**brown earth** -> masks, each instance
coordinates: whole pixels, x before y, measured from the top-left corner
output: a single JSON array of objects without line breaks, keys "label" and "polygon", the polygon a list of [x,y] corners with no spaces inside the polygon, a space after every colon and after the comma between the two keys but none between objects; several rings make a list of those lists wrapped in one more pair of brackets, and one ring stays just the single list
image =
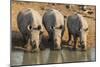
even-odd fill
[{"label": "brown earth", "polygon": [[[95,30],[96,26],[96,16],[94,15],[96,15],[95,11],[96,7],[91,5],[92,6],[87,5],[88,8],[86,9],[91,11],[94,13],[90,14],[86,11],[84,11],[80,10],[78,5],[72,5],[72,8],[66,8],[66,4],[58,4],[44,3],[30,2],[20,2],[12,1],[11,8],[12,8],[11,11],[11,25],[12,39],[12,45],[14,42],[14,45],[18,45],[18,43],[20,43],[22,39],[21,38],[21,34],[18,29],[17,24],[16,18],[18,13],[19,13],[20,10],[28,8],[31,8],[38,11],[42,16],[46,10],[46,9],[53,8],[58,10],[65,16],[67,16],[77,11],[78,12],[79,12],[85,17],[88,22],[89,28],[88,39],[87,43],[88,41],[88,46],[91,47],[95,47],[96,41],[96,28]],[[66,42],[68,38],[67,29],[66,30],[63,37],[63,41]],[[47,32],[44,34],[47,35]],[[22,45],[22,44],[23,43],[19,44]]]}]

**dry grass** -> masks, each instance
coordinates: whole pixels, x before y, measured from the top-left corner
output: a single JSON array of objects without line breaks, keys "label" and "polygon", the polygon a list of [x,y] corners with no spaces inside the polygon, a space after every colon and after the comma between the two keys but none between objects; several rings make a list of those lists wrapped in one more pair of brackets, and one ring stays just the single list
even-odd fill
[{"label": "dry grass", "polygon": [[[61,4],[57,4],[55,5],[47,3],[38,3],[34,2],[36,3],[32,2],[34,3],[30,2],[19,2],[13,1],[11,6],[12,8],[11,17],[12,15],[12,22],[11,23],[12,31],[19,32],[17,25],[17,23],[16,18],[19,11],[23,9],[30,8],[37,10],[41,15],[43,15],[46,9],[53,8],[59,10],[63,15],[67,16],[71,14],[76,11],[80,12],[84,15],[82,16],[85,16],[86,20],[87,19],[89,27],[88,42],[88,46],[95,47],[95,42],[96,36],[95,32],[96,34],[95,25],[96,27],[96,23],[95,18],[96,20],[95,15],[95,6],[87,6],[91,8],[92,8],[93,12],[93,14],[89,15],[86,13],[80,10],[79,10],[78,6],[76,6],[71,9],[67,9],[65,5]],[[65,31],[63,39],[65,41],[67,41],[68,38],[67,31]],[[20,37],[17,35],[13,35],[17,37],[14,38],[18,37],[16,38]],[[47,34],[46,32],[45,34]]]}]

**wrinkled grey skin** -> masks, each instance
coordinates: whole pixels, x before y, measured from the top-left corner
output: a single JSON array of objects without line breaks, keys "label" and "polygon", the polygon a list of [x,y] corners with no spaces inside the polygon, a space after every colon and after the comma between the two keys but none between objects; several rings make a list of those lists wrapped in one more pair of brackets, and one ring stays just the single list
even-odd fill
[{"label": "wrinkled grey skin", "polygon": [[86,44],[87,40],[87,35],[88,31],[87,33],[88,29],[88,25],[87,22],[83,16],[79,14],[75,13],[75,14],[68,16],[67,21],[66,25],[67,24],[68,33],[69,37],[67,38],[69,38],[67,43],[68,43],[69,46],[70,44],[71,39],[72,41],[72,35],[73,37],[74,43],[73,48],[75,51],[76,47],[76,44],[78,36],[80,40],[80,48],[81,46],[82,50],[86,50],[87,46],[87,42]]},{"label": "wrinkled grey skin", "polygon": [[46,11],[43,16],[43,23],[49,35],[49,39],[50,47],[54,49],[61,49],[62,35],[63,37],[64,29],[64,18],[62,14],[57,10],[53,9],[50,9]]},{"label": "wrinkled grey skin", "polygon": [[42,18],[38,12],[29,8],[30,9],[24,9],[18,13],[17,20],[18,27],[20,32],[22,33],[24,39],[24,43],[25,41],[27,43],[25,47],[26,47],[28,51],[31,51],[33,49],[31,48],[35,46],[35,50],[39,50],[40,40],[40,35],[43,31]]}]

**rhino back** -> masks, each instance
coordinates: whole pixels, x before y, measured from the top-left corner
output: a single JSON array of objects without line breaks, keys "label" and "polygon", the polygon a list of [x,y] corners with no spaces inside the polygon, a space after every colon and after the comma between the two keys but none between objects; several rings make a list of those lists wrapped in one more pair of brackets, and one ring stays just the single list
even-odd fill
[{"label": "rhino back", "polygon": [[43,23],[46,28],[49,29],[50,26],[53,26],[54,28],[56,20],[54,13],[53,15],[53,12],[49,11],[45,13],[43,17]]},{"label": "rhino back", "polygon": [[28,31],[27,26],[33,22],[33,18],[32,13],[30,10],[24,10],[20,12],[19,13],[17,17],[17,21],[18,27],[21,32],[27,32]]},{"label": "rhino back", "polygon": [[45,27],[49,29],[49,26],[54,26],[52,27],[58,26],[63,24],[64,25],[63,21],[64,21],[63,15],[58,11],[53,9],[51,10],[49,10],[44,14],[43,19],[43,23]]},{"label": "rhino back", "polygon": [[78,16],[75,14],[76,15],[69,16],[67,22],[67,26],[70,33],[74,34],[79,33],[82,26],[82,25]]}]

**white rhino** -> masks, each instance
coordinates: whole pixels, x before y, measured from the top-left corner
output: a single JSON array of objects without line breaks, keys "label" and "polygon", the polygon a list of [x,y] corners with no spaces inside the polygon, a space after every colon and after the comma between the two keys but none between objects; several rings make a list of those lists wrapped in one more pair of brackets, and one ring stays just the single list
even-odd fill
[{"label": "white rhino", "polygon": [[80,46],[82,50],[86,50],[87,46],[87,39],[88,29],[88,25],[86,20],[81,14],[75,13],[75,14],[68,16],[67,21],[66,25],[67,24],[68,33],[69,37],[67,38],[69,38],[67,43],[69,44],[72,39],[71,35],[72,37],[73,35],[74,44],[73,48],[75,51],[76,47],[77,38],[81,39],[80,40]]},{"label": "white rhino", "polygon": [[51,48],[56,49],[61,49],[62,35],[63,37],[64,29],[64,17],[63,16],[58,10],[54,9],[49,9],[44,13],[43,18],[43,22],[44,26],[46,29],[49,35],[49,42],[51,43],[50,46]]},{"label": "white rhino", "polygon": [[26,45],[27,50],[30,51],[31,51],[34,46],[35,46],[35,49],[33,50],[37,50],[35,51],[39,50],[40,40],[41,39],[40,36],[43,31],[42,18],[40,14],[36,11],[32,9],[28,8],[29,9],[24,9],[18,13],[17,20],[18,27],[20,32],[22,33],[24,40],[27,44]]}]

